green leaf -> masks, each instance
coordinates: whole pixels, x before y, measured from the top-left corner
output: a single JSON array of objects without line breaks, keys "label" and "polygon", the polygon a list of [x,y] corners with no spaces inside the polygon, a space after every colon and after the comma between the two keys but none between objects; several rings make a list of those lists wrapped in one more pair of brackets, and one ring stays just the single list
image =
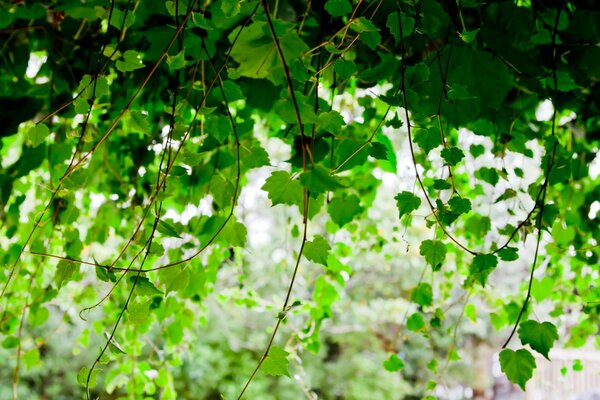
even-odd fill
[{"label": "green leaf", "polygon": [[461,33],[460,34],[461,39],[465,42],[468,43],[472,42],[476,37],[479,32],[480,29],[478,28],[470,31],[466,31],[466,30]]},{"label": "green leaf", "polygon": [[159,220],[159,222],[157,226],[157,231],[161,233],[166,236],[179,238],[181,239],[182,238],[179,234],[176,228],[171,224],[163,220]]},{"label": "green leaf", "polygon": [[320,194],[340,188],[341,186],[336,176],[331,175],[328,169],[317,164],[314,169],[304,172],[300,176],[300,181],[309,191],[312,197],[316,197]]},{"label": "green leaf", "polygon": [[340,59],[336,60],[334,64],[334,71],[343,79],[349,78],[356,70],[356,65],[354,62],[346,60],[340,58]]},{"label": "green leaf", "polygon": [[477,254],[474,258],[469,270],[470,276],[471,278],[476,280],[483,286],[485,286],[488,277],[492,270],[496,268],[497,264],[497,259],[495,255],[491,254]]},{"label": "green leaf", "polygon": [[440,269],[442,264],[445,260],[447,250],[446,246],[443,242],[436,240],[424,240],[420,245],[420,255],[424,256],[427,263],[432,266],[433,270],[436,271]]},{"label": "green leaf", "polygon": [[499,176],[496,170],[492,168],[487,167],[483,167],[481,168],[475,172],[475,177],[476,177],[494,186],[498,183],[499,179]]},{"label": "green leaf", "polygon": [[388,357],[388,359],[384,361],[383,365],[386,370],[390,372],[394,372],[402,370],[405,366],[403,361],[395,354],[393,354]]},{"label": "green leaf", "polygon": [[39,123],[30,128],[27,134],[28,140],[32,147],[36,147],[43,143],[50,134],[49,128],[43,123]]},{"label": "green leaf", "polygon": [[420,283],[411,293],[411,301],[422,306],[428,306],[432,305],[433,299],[433,293],[431,285],[427,283]]},{"label": "green leaf", "polygon": [[465,310],[464,312],[468,319],[472,321],[472,322],[476,322],[477,320],[477,315],[475,306],[472,304],[470,303],[465,306]]},{"label": "green leaf", "polygon": [[275,376],[279,376],[284,375],[290,377],[289,368],[289,362],[288,358],[289,353],[282,348],[277,346],[272,346],[269,350],[267,356],[263,362],[261,366],[261,370],[266,374]]},{"label": "green leaf", "polygon": [[435,180],[434,181],[434,186],[433,184],[434,189],[439,190],[444,190],[451,189],[451,183],[445,180],[441,179],[437,179]]},{"label": "green leaf", "polygon": [[178,266],[173,266],[173,267],[162,269],[158,271],[159,279],[161,284],[165,286],[165,292],[168,293],[172,291],[176,292],[178,291],[182,291],[188,286],[190,279],[190,274],[188,270]]},{"label": "green leaf", "polygon": [[448,201],[448,205],[449,205],[453,213],[458,214],[468,213],[471,209],[471,204],[470,200],[463,198],[459,196],[454,196]]},{"label": "green leaf", "polygon": [[526,382],[533,377],[533,371],[536,367],[535,359],[527,349],[518,349],[516,352],[510,349],[505,349],[501,351],[499,356],[500,360],[501,369],[506,375],[511,382],[520,386],[522,390],[525,390]]},{"label": "green leaf", "polygon": [[74,263],[67,260],[60,260],[57,265],[54,280],[55,283],[58,288],[62,287],[63,283],[70,281],[74,273],[79,270],[79,267]]},{"label": "green leaf", "polygon": [[421,313],[417,312],[411,315],[407,320],[406,325],[407,329],[411,331],[416,332],[420,330],[425,326],[425,322],[423,317]]},{"label": "green leaf", "polygon": [[288,172],[284,171],[274,171],[261,188],[268,193],[268,197],[272,202],[272,206],[279,204],[298,205],[302,205],[303,199],[302,186],[298,180],[293,180]]},{"label": "green leaf", "polygon": [[79,371],[77,375],[77,381],[81,386],[86,387],[88,382],[87,383],[88,376],[89,374],[90,378],[89,383],[89,387],[91,387],[95,386],[96,382],[96,378],[98,370],[98,368],[95,368],[90,375],[90,370],[89,368],[84,366]]},{"label": "green leaf", "polygon": [[[231,57],[239,64],[238,68],[230,71],[230,76],[234,78],[240,76],[244,76],[252,78],[265,78],[277,85],[282,84],[284,80],[283,68],[280,61],[278,53],[275,49],[272,37],[266,22],[257,21],[242,30],[231,52]],[[291,66],[308,48],[290,23],[290,29],[279,33],[278,37],[279,43],[287,63]],[[235,29],[228,37],[232,43],[237,37],[239,29]]]},{"label": "green leaf", "polygon": [[131,302],[127,307],[128,316],[128,320],[134,325],[140,325],[148,320],[149,316],[149,307],[152,301],[153,300],[148,300],[144,302]]},{"label": "green leaf", "polygon": [[451,166],[455,166],[456,165],[464,158],[464,154],[462,150],[456,147],[449,147],[451,148],[446,148],[442,149],[441,153],[441,157]]},{"label": "green leaf", "polygon": [[306,241],[303,251],[303,254],[308,260],[327,266],[327,260],[330,250],[330,246],[326,239],[319,235],[316,235],[312,241]]},{"label": "green leaf", "polygon": [[529,345],[534,350],[543,355],[546,359],[550,360],[548,355],[549,351],[553,347],[554,343],[558,338],[557,328],[552,323],[548,322],[539,323],[533,319],[520,323],[518,331],[519,337],[523,345]]},{"label": "green leaf", "polygon": [[124,72],[130,72],[140,68],[144,67],[143,63],[138,52],[132,50],[128,50],[123,53],[123,60],[118,60],[116,63],[116,67],[119,71]]},{"label": "green leaf", "polygon": [[334,111],[321,112],[318,116],[318,126],[321,130],[335,134],[339,132],[342,126],[346,124],[343,117],[337,111],[333,110]]},{"label": "green leaf", "polygon": [[172,72],[179,69],[185,68],[186,64],[185,57],[185,48],[183,48],[180,52],[173,56],[167,55],[167,59],[166,62],[168,66],[170,71]]},{"label": "green leaf", "polygon": [[410,192],[404,191],[397,194],[394,198],[397,203],[397,207],[399,211],[399,218],[402,218],[403,215],[409,214],[414,211],[418,209],[421,203],[421,199]]},{"label": "green leaf", "polygon": [[415,143],[427,154],[432,150],[442,144],[441,135],[439,130],[434,128],[428,129],[421,129],[416,132],[413,138]]},{"label": "green leaf", "polygon": [[355,216],[361,213],[363,209],[360,205],[360,199],[355,195],[349,195],[347,196],[337,196],[332,199],[328,206],[328,212],[332,219],[338,226],[342,227],[353,220]]},{"label": "green leaf", "polygon": [[347,0],[328,0],[325,4],[325,8],[329,14],[333,17],[339,17],[348,14],[352,11],[352,7],[351,3]]},{"label": "green leaf", "polygon": [[[154,286],[154,284],[147,278],[142,276],[137,278],[137,283],[135,288],[135,292],[139,295],[144,296],[151,296],[162,295],[163,293]],[[129,279],[131,283],[135,282],[136,278],[135,276],[131,276]]]},{"label": "green leaf", "polygon": [[510,247],[506,247],[499,251],[498,252],[497,254],[500,259],[504,261],[514,261],[518,259],[519,257],[517,248]]}]

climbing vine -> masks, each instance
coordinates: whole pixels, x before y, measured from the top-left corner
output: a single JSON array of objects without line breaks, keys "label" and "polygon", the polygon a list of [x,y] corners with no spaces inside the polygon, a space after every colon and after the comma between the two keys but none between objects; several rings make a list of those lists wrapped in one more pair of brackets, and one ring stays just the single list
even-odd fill
[{"label": "climbing vine", "polygon": [[[600,307],[598,281],[599,118],[600,36],[595,23],[600,16],[593,1],[463,1],[409,0],[245,1],[49,0],[8,2],[0,5],[0,158],[1,266],[0,337],[6,361],[0,361],[2,382],[10,382],[12,398],[45,391],[39,381],[24,385],[20,376],[49,362],[46,343],[56,332],[78,331],[64,356],[84,354],[70,376],[81,385],[74,397],[174,399],[192,395],[178,380],[185,366],[202,370],[204,360],[189,358],[211,326],[221,329],[223,322],[209,319],[211,298],[218,296],[226,305],[269,316],[245,333],[260,335],[247,350],[231,345],[236,360],[227,365],[229,385],[197,398],[266,398],[265,375],[293,377],[296,393],[275,398],[317,398],[304,377],[305,362],[331,345],[325,337],[345,312],[359,285],[369,283],[370,260],[377,257],[411,285],[385,288],[405,302],[390,330],[374,332],[386,355],[377,368],[395,379],[410,381],[414,369],[426,369],[429,377],[413,396],[436,398],[452,363],[459,363],[463,318],[493,326],[502,339],[493,341],[504,375],[524,390],[542,356],[550,361],[552,347],[597,345]],[[252,235],[284,214],[277,237],[268,238],[279,265],[260,268]],[[259,193],[270,203],[259,219],[249,217],[244,198]],[[430,360],[425,367],[405,354],[416,343],[426,343]],[[419,273],[404,270],[411,259]],[[504,285],[510,275],[523,281]]]}]

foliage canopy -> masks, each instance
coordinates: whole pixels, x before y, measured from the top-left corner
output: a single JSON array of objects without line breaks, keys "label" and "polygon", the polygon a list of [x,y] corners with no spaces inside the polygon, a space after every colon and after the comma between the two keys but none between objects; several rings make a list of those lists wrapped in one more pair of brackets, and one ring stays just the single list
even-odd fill
[{"label": "foliage canopy", "polygon": [[[450,337],[458,322],[445,314],[456,303],[470,320],[487,320],[507,338],[499,357],[503,373],[524,390],[536,367],[535,351],[548,359],[555,342],[580,348],[597,334],[600,314],[598,275],[598,172],[590,173],[599,145],[600,14],[594,0],[476,1],[396,0],[252,1],[45,0],[4,2],[0,6],[0,153],[1,283],[0,328],[2,347],[10,352],[14,398],[18,393],[21,372],[42,365],[49,321],[58,318],[70,326],[79,317],[64,305],[69,301],[90,324],[76,340],[93,358],[75,375],[89,397],[112,391],[133,397],[177,398],[176,370],[202,330],[204,301],[219,285],[223,269],[239,267],[239,288],[252,272],[238,266],[250,262],[248,223],[238,203],[258,167],[270,171],[261,186],[274,208],[290,211],[285,226],[297,249],[286,254],[286,283],[266,310],[250,295],[242,299],[246,307],[275,315],[265,349],[254,349],[253,371],[231,366],[238,390],[227,398],[242,397],[259,371],[288,379],[292,358],[321,348],[320,328],[336,313],[360,251],[382,253],[385,246],[401,247],[415,235],[428,236],[410,244],[424,269],[419,282],[402,295],[410,303],[397,336]],[[401,160],[411,165],[411,179],[396,191],[393,234],[385,233],[372,223],[372,211],[386,174],[402,176]],[[526,281],[509,293],[492,294],[494,276],[517,273],[515,266],[529,268]],[[400,375],[408,365],[397,348],[379,367]],[[312,296],[294,295],[294,283],[309,264]],[[456,361],[456,343],[445,348],[440,363],[429,363],[433,376],[442,377],[445,360]],[[297,330],[280,334],[290,319],[298,319]],[[280,160],[273,148],[287,149],[290,158]],[[102,340],[99,350],[88,344],[92,335]],[[473,298],[486,306],[476,314]],[[403,261],[386,259],[396,269]]]}]

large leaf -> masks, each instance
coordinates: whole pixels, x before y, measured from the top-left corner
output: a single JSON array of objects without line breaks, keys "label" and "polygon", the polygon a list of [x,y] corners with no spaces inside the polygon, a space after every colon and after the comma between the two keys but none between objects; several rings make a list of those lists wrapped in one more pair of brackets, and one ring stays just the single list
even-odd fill
[{"label": "large leaf", "polygon": [[520,349],[516,351],[509,349],[505,349],[500,352],[499,358],[500,360],[501,369],[510,381],[520,386],[522,390],[525,390],[526,382],[531,379],[533,375],[533,371],[536,367],[535,359],[527,349]]},{"label": "large leaf", "polygon": [[537,321],[529,320],[521,323],[519,326],[518,332],[520,340],[524,345],[528,344],[533,349],[544,356],[545,358],[549,360],[548,352],[553,347],[554,343],[558,338],[557,328],[553,324],[549,322],[538,323]]}]

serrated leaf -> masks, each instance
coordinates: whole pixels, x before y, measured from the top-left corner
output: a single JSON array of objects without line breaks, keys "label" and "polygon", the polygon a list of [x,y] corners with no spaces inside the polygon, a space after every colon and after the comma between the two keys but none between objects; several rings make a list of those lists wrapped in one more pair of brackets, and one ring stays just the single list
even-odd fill
[{"label": "serrated leaf", "polygon": [[449,147],[451,148],[446,148],[442,149],[441,153],[441,157],[451,166],[455,166],[456,165],[464,158],[464,154],[462,150],[456,147]]},{"label": "serrated leaf", "polygon": [[438,129],[430,128],[432,129],[424,129],[418,130],[415,134],[413,138],[414,142],[427,154],[432,150],[442,144],[441,135]]},{"label": "serrated leaf", "polygon": [[285,171],[274,171],[266,181],[267,182],[260,188],[268,193],[268,197],[272,202],[273,206],[278,204],[301,205],[303,201],[303,191],[301,183],[297,180],[292,180],[290,174]]},{"label": "serrated leaf", "polygon": [[431,265],[434,271],[440,270],[442,264],[445,260],[447,250],[446,246],[443,242],[436,240],[424,240],[420,245],[420,254],[425,257],[426,262]]},{"label": "serrated leaf", "polygon": [[326,239],[319,235],[316,235],[312,241],[308,241],[306,242],[303,250],[303,254],[308,260],[327,266],[327,260],[330,250],[330,246]]},{"label": "serrated leaf", "polygon": [[433,301],[433,293],[431,285],[427,283],[420,283],[411,293],[411,301],[422,306],[430,306]]},{"label": "serrated leaf", "polygon": [[289,361],[287,358],[289,353],[282,348],[277,346],[272,346],[269,350],[267,356],[263,362],[261,366],[261,370],[266,374],[276,376],[280,376],[284,375],[290,377],[289,368]]},{"label": "serrated leaf", "polygon": [[388,357],[388,359],[384,361],[383,365],[386,370],[390,372],[394,372],[402,370],[405,366],[403,361],[395,354],[393,354]]},{"label": "serrated leaf", "polygon": [[471,209],[471,204],[470,200],[465,198],[461,198],[460,196],[454,196],[448,201],[448,205],[449,205],[453,213],[458,214],[468,213]]},{"label": "serrated leaf", "polygon": [[520,349],[516,351],[509,349],[505,349],[501,351],[499,356],[500,360],[501,369],[510,381],[520,386],[522,390],[525,390],[527,381],[532,378],[534,369],[536,368],[535,360],[531,353],[525,349]]},{"label": "serrated leaf", "polygon": [[518,331],[519,337],[523,345],[529,345],[534,350],[543,355],[546,359],[550,360],[548,355],[549,351],[553,346],[555,341],[559,338],[556,326],[549,322],[538,323],[537,321],[531,320],[520,323]]},{"label": "serrated leaf", "polygon": [[321,130],[335,134],[339,132],[342,126],[346,124],[343,117],[337,111],[333,110],[331,111],[321,112],[318,116],[318,126]]},{"label": "serrated leaf", "polygon": [[353,220],[355,216],[361,213],[363,209],[360,205],[360,199],[355,195],[351,195],[342,197],[338,196],[333,198],[328,206],[328,212],[334,222],[341,227]]},{"label": "serrated leaf", "polygon": [[469,268],[470,276],[471,277],[479,282],[483,286],[485,286],[488,277],[492,270],[496,268],[497,264],[497,259],[495,255],[491,254],[477,254],[474,258],[472,263]]},{"label": "serrated leaf", "polygon": [[138,302],[131,302],[127,307],[128,316],[128,320],[134,325],[139,325],[146,321],[149,317],[148,313],[150,304],[152,300],[148,300],[140,303]]},{"label": "serrated leaf", "polygon": [[421,203],[421,199],[412,193],[407,191],[404,191],[397,194],[394,198],[396,202],[399,213],[399,218],[402,218],[403,215],[409,214],[414,211],[418,209]]},{"label": "serrated leaf", "polygon": [[316,197],[320,194],[340,188],[341,186],[336,176],[331,175],[329,170],[322,166],[316,165],[313,169],[302,173],[300,176],[300,181],[309,191],[312,197]]}]

